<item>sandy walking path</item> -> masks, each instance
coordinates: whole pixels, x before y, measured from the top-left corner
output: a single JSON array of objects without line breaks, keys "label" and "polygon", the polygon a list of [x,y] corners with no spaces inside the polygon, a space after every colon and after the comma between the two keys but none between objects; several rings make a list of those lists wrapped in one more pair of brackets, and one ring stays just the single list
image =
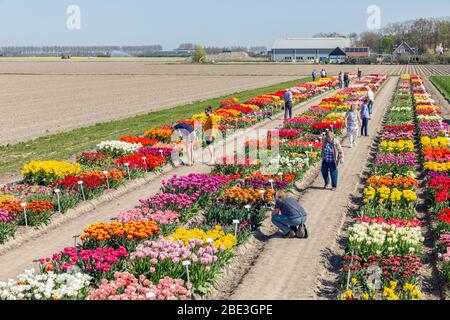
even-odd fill
[{"label": "sandy walking path", "polygon": [[354,194],[361,174],[364,170],[370,147],[375,139],[374,134],[381,124],[384,112],[389,105],[399,78],[390,78],[377,97],[374,109],[374,116],[369,126],[371,137],[358,139],[358,147],[352,149],[348,148],[348,141],[344,141],[345,162],[340,168],[340,176],[339,189],[335,192],[322,190],[324,184],[321,174],[300,198],[301,203],[309,214],[307,225],[310,233],[309,240],[293,239],[289,240],[283,239],[276,234],[264,234],[267,239],[263,251],[249,272],[242,280],[240,284],[230,299],[235,300],[304,300],[317,299],[316,291],[321,267],[324,263],[322,256],[326,249],[332,246],[340,229],[346,214],[351,195]]},{"label": "sandy walking path", "polygon": [[[140,204],[138,200],[159,192],[162,180],[166,180],[170,178],[174,175],[182,176],[192,173],[200,174],[209,172],[211,167],[200,165],[193,167],[179,167],[159,176],[144,184],[136,187],[123,195],[113,200],[97,204],[96,208],[90,212],[56,226],[50,229],[45,233],[34,238],[7,252],[0,256],[0,281],[4,281],[14,277],[33,266],[33,259],[47,257],[67,247],[73,246],[74,242],[73,236],[82,234],[83,229],[95,223],[102,222],[109,222],[111,218],[115,217],[117,213],[129,210]],[[320,103],[321,99],[333,95],[336,91],[329,92],[298,105],[295,109],[296,113],[303,112],[307,110],[310,106]],[[282,125],[281,114],[275,117],[273,121],[263,122],[252,128],[254,129],[274,129]],[[223,152],[219,145],[217,148],[216,157],[222,156]],[[234,154],[232,148],[226,148],[228,157]],[[245,131],[238,134],[238,138],[242,138]]]}]

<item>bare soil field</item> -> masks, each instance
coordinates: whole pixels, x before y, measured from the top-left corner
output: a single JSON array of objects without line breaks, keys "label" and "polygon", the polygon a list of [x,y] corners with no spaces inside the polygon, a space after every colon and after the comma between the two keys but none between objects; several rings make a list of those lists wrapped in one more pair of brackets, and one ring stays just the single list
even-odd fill
[{"label": "bare soil field", "polygon": [[335,74],[341,71],[356,72],[359,67],[365,74],[374,73],[383,73],[393,75],[399,75],[403,73],[418,73],[425,76],[436,75],[450,75],[450,65],[413,65],[409,66],[395,65],[314,65],[274,63],[230,63],[198,65],[179,63],[183,61],[175,59],[171,61],[146,58],[103,59],[87,60],[77,60],[66,61],[50,59],[33,60],[29,59],[19,60],[2,58],[0,62],[0,74],[21,74],[52,75],[56,74],[69,75],[138,75],[209,76],[309,76],[313,69],[319,70],[323,68],[330,74]]},{"label": "bare soil field", "polygon": [[295,79],[295,76],[244,76],[240,77],[228,76],[208,76],[124,75],[120,76],[110,75],[0,75],[0,102],[0,115],[0,145],[28,140],[53,133],[61,132],[98,123],[147,113],[188,103],[274,84]]},{"label": "bare soil field", "polygon": [[[64,61],[53,58],[44,59],[13,59],[1,58],[0,63],[0,113],[7,116],[0,117],[0,145],[9,144],[32,139],[54,133],[62,132],[111,120],[115,120],[181,105],[188,103],[283,82],[310,75],[313,69],[325,68],[331,76],[340,71],[357,72],[358,66],[348,66],[331,65],[325,66],[286,64],[227,64],[205,65],[180,64],[178,60],[164,64],[158,59],[135,58],[127,59],[76,59],[69,61]],[[365,73],[383,73],[397,75],[404,73],[419,73],[426,76],[450,74],[450,66],[375,66],[359,66]]]}]

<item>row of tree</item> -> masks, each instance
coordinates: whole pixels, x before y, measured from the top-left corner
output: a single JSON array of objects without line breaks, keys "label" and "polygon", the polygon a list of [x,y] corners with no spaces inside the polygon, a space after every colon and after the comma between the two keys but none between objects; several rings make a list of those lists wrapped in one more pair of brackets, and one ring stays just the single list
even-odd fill
[{"label": "row of tree", "polygon": [[352,33],[348,35],[344,35],[336,33],[319,33],[314,37],[345,37],[350,39],[353,45],[366,46],[371,48],[373,52],[379,53],[392,54],[396,46],[400,45],[402,41],[407,42],[412,48],[416,49],[418,54],[425,54],[431,50],[435,50],[437,45],[442,44],[444,48],[450,48],[450,17],[444,18],[424,18],[402,22],[389,24],[384,28],[376,32],[369,31],[360,34]]},{"label": "row of tree", "polygon": [[118,51],[131,55],[135,55],[152,53],[162,51],[162,45],[143,45],[141,46],[18,46],[0,47],[0,53],[7,56],[28,56],[32,55],[41,56],[56,56],[68,54],[78,56],[97,56],[104,55],[109,56],[111,52]]},{"label": "row of tree", "polygon": [[[214,46],[206,46],[204,48],[207,54],[219,54],[225,52],[244,52],[252,54],[257,54],[266,53],[267,51],[267,47],[263,46],[252,46],[250,47],[240,46],[222,47]],[[180,51],[181,50],[185,50],[194,51],[196,47],[196,45],[192,43],[182,43],[176,50]]]}]

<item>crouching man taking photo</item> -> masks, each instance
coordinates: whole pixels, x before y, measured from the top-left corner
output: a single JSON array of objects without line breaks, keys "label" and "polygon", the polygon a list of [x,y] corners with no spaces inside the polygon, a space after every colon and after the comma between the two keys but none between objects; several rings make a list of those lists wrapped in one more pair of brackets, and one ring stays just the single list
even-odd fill
[{"label": "crouching man taking photo", "polygon": [[279,231],[284,235],[283,237],[287,239],[294,238],[308,238],[308,232],[305,225],[307,219],[307,214],[303,207],[299,204],[298,200],[290,196],[283,192],[277,192],[275,206],[275,208],[272,213],[272,223],[279,228]]}]

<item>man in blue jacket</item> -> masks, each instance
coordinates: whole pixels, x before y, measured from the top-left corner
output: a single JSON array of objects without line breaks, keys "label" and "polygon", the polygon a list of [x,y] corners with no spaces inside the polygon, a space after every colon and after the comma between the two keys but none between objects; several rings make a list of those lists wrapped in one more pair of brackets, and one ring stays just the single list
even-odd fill
[{"label": "man in blue jacket", "polygon": [[293,117],[293,95],[291,89],[288,89],[285,94],[284,96],[285,106],[285,114],[284,119],[292,119]]},{"label": "man in blue jacket", "polygon": [[297,237],[300,238],[308,238],[308,232],[305,225],[307,219],[307,214],[303,207],[299,204],[298,200],[282,192],[277,192],[277,199],[275,204],[275,208],[272,213],[272,223],[278,227],[284,238],[288,239]]}]

